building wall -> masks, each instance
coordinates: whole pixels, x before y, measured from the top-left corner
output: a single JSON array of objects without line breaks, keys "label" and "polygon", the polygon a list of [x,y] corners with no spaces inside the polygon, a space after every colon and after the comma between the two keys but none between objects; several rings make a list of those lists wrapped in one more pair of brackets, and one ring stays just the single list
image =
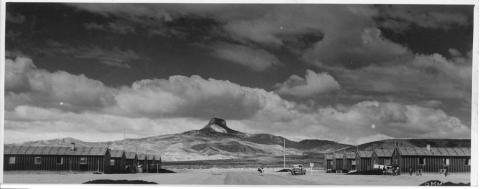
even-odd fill
[{"label": "building wall", "polygon": [[[448,168],[448,172],[470,172],[470,166],[465,164],[465,160],[469,157],[450,157],[422,156],[402,156],[400,162],[400,168],[402,172],[408,172],[411,167],[414,170],[422,169],[423,172],[438,172],[442,169]],[[449,166],[444,165],[443,160],[445,158],[449,158],[449,162],[450,162]],[[425,164],[423,165],[419,164],[419,158],[425,158]]]},{"label": "building wall", "polygon": [[125,173],[125,159],[124,157],[120,158],[117,157],[113,158],[109,158],[115,160],[115,164],[113,165],[114,166],[110,165],[110,160],[107,164],[109,168],[108,173]]},{"label": "building wall", "polygon": [[[67,170],[78,171],[104,171],[105,156],[72,156],[50,155],[10,155],[4,155],[4,170],[35,170],[58,171],[63,171]],[[34,164],[35,157],[40,157],[41,161],[41,164]],[[15,164],[9,164],[10,157],[15,157]],[[86,164],[80,164],[80,158],[86,158]],[[63,158],[63,163],[59,164],[57,162],[57,157]]]},{"label": "building wall", "polygon": [[335,159],[335,170],[343,170],[344,169],[343,165],[343,161],[345,160],[341,159]]},{"label": "building wall", "polygon": [[[449,172],[470,172],[470,165],[465,165],[465,161],[471,157],[441,156],[403,156],[396,150],[395,150],[392,157],[392,164],[400,166],[400,171],[405,173],[409,172],[410,168],[411,168],[415,171],[421,168],[423,172],[438,172],[442,169],[447,168]],[[443,160],[444,158],[448,158],[450,163],[448,167],[444,165]],[[419,164],[419,158],[425,158],[425,162],[424,165]],[[396,160],[400,163],[395,163]]]},{"label": "building wall", "polygon": [[368,171],[373,169],[372,161],[371,158],[360,158],[358,155],[357,157],[356,162],[357,166],[356,164],[356,170],[359,171]]},{"label": "building wall", "polygon": [[343,169],[348,171],[353,170],[357,169],[356,168],[356,165],[352,165],[352,161],[356,160],[354,159],[349,159],[345,158],[344,161],[343,165],[344,163]]},{"label": "building wall", "polygon": [[142,165],[142,172],[148,172],[148,167],[147,160],[143,159],[144,160],[138,160],[138,165]]},{"label": "building wall", "polygon": [[326,170],[334,170],[334,166],[333,162],[335,162],[331,159],[327,159],[325,162],[326,166],[325,165]]},{"label": "building wall", "polygon": [[160,161],[156,160],[148,160],[149,169],[148,170],[149,172],[156,173],[157,171],[157,164],[159,164],[158,167],[159,170],[161,168]]},{"label": "building wall", "polygon": [[125,168],[126,166],[127,172],[131,173],[135,173],[136,171],[137,164],[137,160],[135,159],[126,159]]}]

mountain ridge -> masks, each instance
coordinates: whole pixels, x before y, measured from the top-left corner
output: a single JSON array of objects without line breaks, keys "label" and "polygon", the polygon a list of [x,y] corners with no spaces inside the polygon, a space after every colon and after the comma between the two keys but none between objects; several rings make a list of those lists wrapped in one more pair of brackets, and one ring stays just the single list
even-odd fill
[{"label": "mountain ridge", "polygon": [[[280,136],[265,133],[253,134],[249,134],[234,130],[228,127],[225,120],[218,118],[212,118],[207,125],[200,129],[187,131],[181,133],[162,135],[140,138],[130,138],[119,140],[100,142],[87,142],[69,137],[60,139],[33,141],[22,143],[23,145],[46,146],[69,146],[73,142],[78,146],[108,147],[114,149],[138,152],[139,153],[150,153],[161,154],[163,160],[168,161],[212,160],[219,159],[228,159],[251,158],[282,156],[284,141],[287,155],[301,155],[309,153],[326,153],[341,149],[353,150],[358,147],[329,140],[311,139],[306,139],[299,141],[293,141]],[[393,144],[397,145],[412,146],[422,146],[428,143],[434,146],[463,146],[470,145],[470,141],[465,139],[387,139],[357,145],[360,150],[383,147],[392,147]]]}]

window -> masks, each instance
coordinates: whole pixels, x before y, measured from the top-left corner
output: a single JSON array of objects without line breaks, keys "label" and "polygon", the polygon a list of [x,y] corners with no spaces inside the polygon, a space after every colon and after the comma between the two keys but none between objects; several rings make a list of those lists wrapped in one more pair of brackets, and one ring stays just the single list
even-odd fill
[{"label": "window", "polygon": [[469,158],[465,159],[464,165],[465,164],[466,165],[470,165],[470,158]]},{"label": "window", "polygon": [[450,165],[449,164],[449,158],[443,158],[442,160],[442,164],[446,166]]},{"label": "window", "polygon": [[42,163],[41,158],[42,157],[34,157],[34,164],[36,165],[40,165]]},{"label": "window", "polygon": [[59,165],[63,165],[63,157],[56,157],[56,164]]},{"label": "window", "polygon": [[16,159],[13,155],[12,157],[9,157],[9,164],[15,164]]},{"label": "window", "polygon": [[333,165],[333,161],[329,161],[329,163],[332,167]]},{"label": "window", "polygon": [[80,164],[87,164],[87,158],[85,157],[81,157],[80,160]]},{"label": "window", "polygon": [[390,165],[391,164],[391,160],[389,159],[385,159],[384,161],[384,165]]},{"label": "window", "polygon": [[356,165],[356,160],[352,160],[351,163],[352,165]]},{"label": "window", "polygon": [[115,159],[110,159],[110,166],[114,166],[115,164]]},{"label": "window", "polygon": [[426,158],[418,158],[418,164],[421,165],[425,165],[426,161]]}]

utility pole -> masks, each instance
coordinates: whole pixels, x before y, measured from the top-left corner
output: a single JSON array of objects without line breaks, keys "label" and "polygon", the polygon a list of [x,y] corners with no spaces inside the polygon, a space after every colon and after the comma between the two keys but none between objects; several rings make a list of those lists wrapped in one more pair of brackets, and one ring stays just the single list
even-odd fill
[{"label": "utility pole", "polygon": [[283,161],[284,165],[284,170],[286,167],[286,158],[285,157],[286,153],[285,142],[285,137],[283,141],[284,143],[284,163]]},{"label": "utility pole", "polygon": [[125,145],[126,139],[125,134],[126,136],[125,129],[124,127],[123,130],[123,138],[122,147],[124,152],[125,150]]}]

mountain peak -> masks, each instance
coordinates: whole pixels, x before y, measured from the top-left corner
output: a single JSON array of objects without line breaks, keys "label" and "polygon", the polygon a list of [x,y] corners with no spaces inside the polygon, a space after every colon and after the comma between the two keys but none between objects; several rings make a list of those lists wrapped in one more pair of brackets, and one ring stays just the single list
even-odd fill
[{"label": "mountain peak", "polygon": [[229,128],[226,123],[227,122],[223,119],[214,117],[215,118],[210,119],[209,123],[204,127],[201,129],[199,130],[203,132],[214,133],[233,134],[237,134],[241,132],[239,132]]}]

